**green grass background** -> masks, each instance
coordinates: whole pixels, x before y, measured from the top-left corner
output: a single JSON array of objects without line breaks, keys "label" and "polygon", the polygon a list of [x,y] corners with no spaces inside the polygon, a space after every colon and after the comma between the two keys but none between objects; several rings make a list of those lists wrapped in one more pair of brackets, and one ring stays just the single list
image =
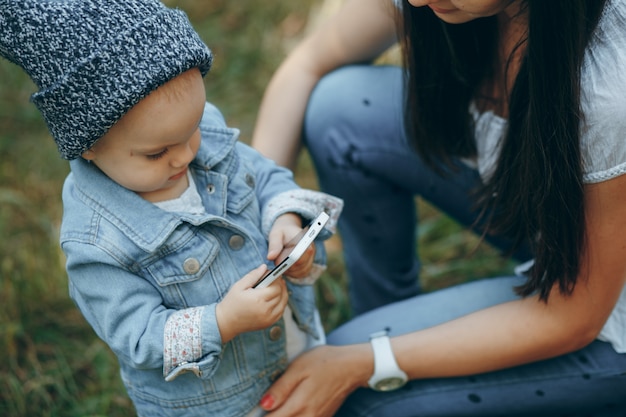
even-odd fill
[{"label": "green grass background", "polygon": [[[134,413],[119,378],[116,360],[106,345],[97,338],[68,298],[63,256],[58,247],[58,230],[62,212],[60,196],[63,181],[68,172],[68,164],[60,158],[40,115],[28,98],[36,88],[17,67],[0,59],[0,416],[128,416]],[[241,129],[243,141],[249,142],[259,101],[270,76],[289,49],[306,31],[322,0],[275,0],[268,2],[213,0],[182,0],[166,2],[188,12],[193,24],[215,55],[214,67],[206,78],[207,98],[222,110],[230,125]],[[492,249],[484,245],[478,248],[476,238],[419,200],[420,220],[419,246],[424,265],[421,276],[423,286],[429,291],[480,276],[486,276],[510,270],[510,263],[497,257]],[[328,242],[329,268],[317,285],[319,308],[328,331],[349,318],[349,310],[339,237]],[[303,186],[317,188],[315,175],[307,155],[303,152],[295,176]]]}]

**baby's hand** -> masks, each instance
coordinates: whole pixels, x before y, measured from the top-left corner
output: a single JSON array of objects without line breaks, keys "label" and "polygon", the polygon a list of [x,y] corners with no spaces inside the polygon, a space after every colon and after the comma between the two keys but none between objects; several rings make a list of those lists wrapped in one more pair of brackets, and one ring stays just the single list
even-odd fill
[{"label": "baby's hand", "polygon": [[[297,243],[291,240],[302,230],[300,217],[292,213],[287,213],[278,217],[273,225],[269,235],[269,243],[267,260],[273,260],[276,265],[286,258]],[[315,255],[315,245],[311,244],[306,250],[299,260],[285,272],[292,278],[303,278],[308,276],[312,268]]]},{"label": "baby's hand", "polygon": [[311,244],[306,250],[297,262],[284,272],[291,278],[305,278],[310,275],[311,270],[313,266],[315,254],[316,252],[315,245]]},{"label": "baby's hand", "polygon": [[286,286],[283,280],[277,280],[266,288],[251,288],[265,273],[267,269],[266,265],[261,265],[234,284],[223,299],[216,307],[216,318],[223,344],[241,333],[266,328],[278,321],[282,315],[288,300]]}]

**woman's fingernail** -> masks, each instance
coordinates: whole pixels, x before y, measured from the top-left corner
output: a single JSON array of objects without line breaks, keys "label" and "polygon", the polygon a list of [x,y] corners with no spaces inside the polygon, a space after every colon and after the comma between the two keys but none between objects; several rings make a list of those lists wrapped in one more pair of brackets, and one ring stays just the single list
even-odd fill
[{"label": "woman's fingernail", "polygon": [[262,398],[260,402],[260,405],[262,409],[268,410],[273,406],[274,402],[274,401],[273,397],[269,394],[265,394]]}]

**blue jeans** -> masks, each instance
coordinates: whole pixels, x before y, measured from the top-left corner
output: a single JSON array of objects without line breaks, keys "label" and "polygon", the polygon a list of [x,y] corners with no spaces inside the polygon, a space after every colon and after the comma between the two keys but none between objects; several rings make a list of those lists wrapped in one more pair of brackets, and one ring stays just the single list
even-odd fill
[{"label": "blue jeans", "polygon": [[[403,128],[403,73],[398,67],[349,66],[338,70],[324,77],[313,92],[306,115],[304,130],[305,142],[316,167],[321,188],[344,199],[345,205],[339,224],[346,265],[350,279],[350,298],[354,312],[361,315],[332,332],[327,339],[330,344],[346,344],[367,341],[370,333],[390,326],[392,334],[400,334],[428,327],[516,297],[512,288],[523,281],[518,277],[504,277],[478,281],[419,296],[416,236],[417,219],[415,197],[419,195],[464,225],[473,226],[476,216],[471,193],[480,182],[479,173],[461,163],[442,177],[426,166],[407,144]],[[626,416],[626,356],[615,353],[610,345],[597,341],[580,351],[554,359],[492,373],[469,377],[412,381],[400,390],[388,393],[378,393],[368,389],[360,389],[350,396],[338,415],[343,416],[549,416],[571,415]],[[488,236],[487,240],[503,250],[511,249],[508,239]],[[530,251],[525,246],[513,254],[522,261],[532,258]]]},{"label": "blue jeans", "polygon": [[[579,351],[552,359],[500,371],[467,377],[415,380],[396,391],[381,393],[368,389],[359,389],[349,397],[336,415],[342,417],[393,417],[522,416],[526,417],[547,416],[572,416],[621,417],[626,416],[626,355],[616,353],[608,343],[596,341]],[[393,336],[432,326],[489,306],[515,299],[514,286],[523,282],[521,277],[502,277],[477,281],[452,287],[391,304],[359,316],[333,331],[327,338],[329,344],[341,345],[368,341],[368,335],[388,326]]]},{"label": "blue jeans", "polygon": [[[447,175],[441,176],[428,167],[409,147],[403,128],[403,73],[398,67],[350,66],[333,72],[322,79],[312,94],[305,118],[304,140],[315,165],[322,189],[343,199],[345,204],[343,213],[339,220],[339,229],[344,249],[345,264],[350,278],[350,299],[353,311],[358,314],[389,303],[411,297],[420,293],[418,278],[420,263],[417,257],[415,196],[420,196],[462,224],[468,226],[474,225],[477,215],[471,193],[480,183],[479,173],[459,161],[454,170],[445,169]],[[506,239],[488,236],[486,240],[503,250],[509,251],[511,245]],[[525,261],[533,257],[527,248],[521,248],[514,254],[517,259]]]}]

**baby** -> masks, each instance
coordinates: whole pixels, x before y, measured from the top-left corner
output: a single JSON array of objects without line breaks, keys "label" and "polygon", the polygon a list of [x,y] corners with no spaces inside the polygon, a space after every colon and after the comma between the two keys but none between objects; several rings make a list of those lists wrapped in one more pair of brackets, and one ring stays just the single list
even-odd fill
[{"label": "baby", "polygon": [[[206,102],[203,77],[211,67],[212,55],[181,11],[170,9],[155,0],[0,0],[0,54],[23,68],[40,89],[32,98],[42,113],[62,157],[70,161],[71,170],[63,189],[64,215],[59,239],[67,260],[70,294],[88,322],[118,357],[123,381],[140,416],[256,416],[262,395],[296,355],[325,341],[311,285],[324,269],[325,253],[320,240],[282,278],[266,288],[251,288],[306,222],[324,209],[329,214],[331,231],[341,210],[342,201],[326,194],[298,188],[289,172],[238,141],[238,130],[227,127],[219,109]],[[331,232],[325,229],[320,238],[327,238]]]}]

